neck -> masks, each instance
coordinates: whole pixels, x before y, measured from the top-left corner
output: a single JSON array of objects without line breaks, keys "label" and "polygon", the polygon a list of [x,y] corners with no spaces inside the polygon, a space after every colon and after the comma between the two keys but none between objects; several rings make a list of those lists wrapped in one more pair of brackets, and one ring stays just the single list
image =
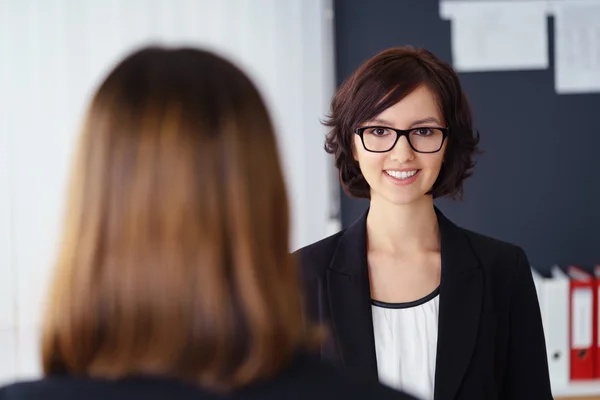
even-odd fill
[{"label": "neck", "polygon": [[439,234],[437,217],[434,208],[432,196],[424,196],[422,199],[406,205],[397,205],[377,197],[372,198],[367,221],[367,232],[369,249],[397,253],[411,251],[440,251]]}]

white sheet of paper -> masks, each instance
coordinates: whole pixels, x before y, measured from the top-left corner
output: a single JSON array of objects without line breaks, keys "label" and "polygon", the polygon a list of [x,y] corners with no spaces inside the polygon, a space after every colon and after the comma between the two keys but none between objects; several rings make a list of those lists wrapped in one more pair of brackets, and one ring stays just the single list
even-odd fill
[{"label": "white sheet of paper", "polygon": [[534,0],[515,1],[511,0],[496,1],[440,0],[440,17],[451,20],[451,42],[454,68],[459,72],[473,72],[544,69],[549,67],[547,20],[548,5],[546,1]]},{"label": "white sheet of paper", "polygon": [[600,0],[570,0],[568,1],[556,1],[553,5],[553,12],[555,19],[555,88],[558,94],[568,94],[600,92]]}]

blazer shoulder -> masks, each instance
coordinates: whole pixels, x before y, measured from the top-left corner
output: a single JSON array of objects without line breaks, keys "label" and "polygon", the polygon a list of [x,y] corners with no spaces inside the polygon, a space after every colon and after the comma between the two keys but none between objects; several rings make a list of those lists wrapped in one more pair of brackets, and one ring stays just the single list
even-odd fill
[{"label": "blazer shoulder", "polygon": [[475,251],[484,251],[496,255],[514,254],[522,250],[520,247],[514,244],[488,236],[472,231],[462,228],[460,228],[467,238],[468,238],[471,245]]},{"label": "blazer shoulder", "polygon": [[[374,398],[384,400],[416,400],[412,397],[382,385],[377,381],[370,380],[354,371],[340,369],[317,359],[306,357],[292,369],[282,375],[276,385],[288,394],[286,398],[300,399],[311,398],[315,400],[337,398],[350,400],[367,399]],[[291,391],[295,395],[288,395]],[[285,396],[277,396],[278,399]]]},{"label": "blazer shoulder", "polygon": [[296,261],[304,278],[309,279],[317,277],[322,275],[329,265],[334,255],[340,240],[346,230],[344,229],[334,234],[297,250],[292,254]]},{"label": "blazer shoulder", "polygon": [[512,275],[522,273],[522,266],[530,267],[528,259],[524,251],[520,246],[465,229],[461,228],[468,240],[472,250],[479,260],[484,269],[492,270],[496,273]]},{"label": "blazer shoulder", "polygon": [[8,384],[0,388],[0,400],[25,399],[33,399],[40,398],[41,394],[48,393],[48,389],[51,389],[47,383],[47,379],[38,379],[40,380],[21,381]]}]

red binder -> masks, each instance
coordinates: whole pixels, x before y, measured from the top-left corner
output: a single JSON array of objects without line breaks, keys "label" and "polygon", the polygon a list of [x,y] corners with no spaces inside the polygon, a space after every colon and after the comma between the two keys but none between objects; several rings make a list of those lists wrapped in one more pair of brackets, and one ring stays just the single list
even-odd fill
[{"label": "red binder", "polygon": [[594,333],[596,347],[595,372],[595,378],[600,380],[600,330],[599,326],[600,322],[600,265],[596,265],[594,268],[594,273],[595,283],[594,292],[595,296],[594,325],[595,330]]},{"label": "red binder", "polygon": [[598,331],[597,327],[598,301],[596,280],[589,274],[577,266],[569,266],[567,272],[570,278],[570,292],[569,296],[570,306],[570,327],[569,331],[570,353],[570,380],[590,380],[595,378],[597,374],[597,359]]}]

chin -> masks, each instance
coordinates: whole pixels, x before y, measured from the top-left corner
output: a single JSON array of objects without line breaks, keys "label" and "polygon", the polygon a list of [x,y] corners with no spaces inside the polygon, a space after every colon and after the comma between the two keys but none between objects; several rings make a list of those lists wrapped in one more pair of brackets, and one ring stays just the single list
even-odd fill
[{"label": "chin", "polygon": [[415,203],[421,201],[425,196],[425,194],[419,193],[420,194],[412,193],[408,193],[400,194],[396,193],[392,194],[388,192],[386,195],[380,196],[388,202],[394,205],[407,205]]}]

